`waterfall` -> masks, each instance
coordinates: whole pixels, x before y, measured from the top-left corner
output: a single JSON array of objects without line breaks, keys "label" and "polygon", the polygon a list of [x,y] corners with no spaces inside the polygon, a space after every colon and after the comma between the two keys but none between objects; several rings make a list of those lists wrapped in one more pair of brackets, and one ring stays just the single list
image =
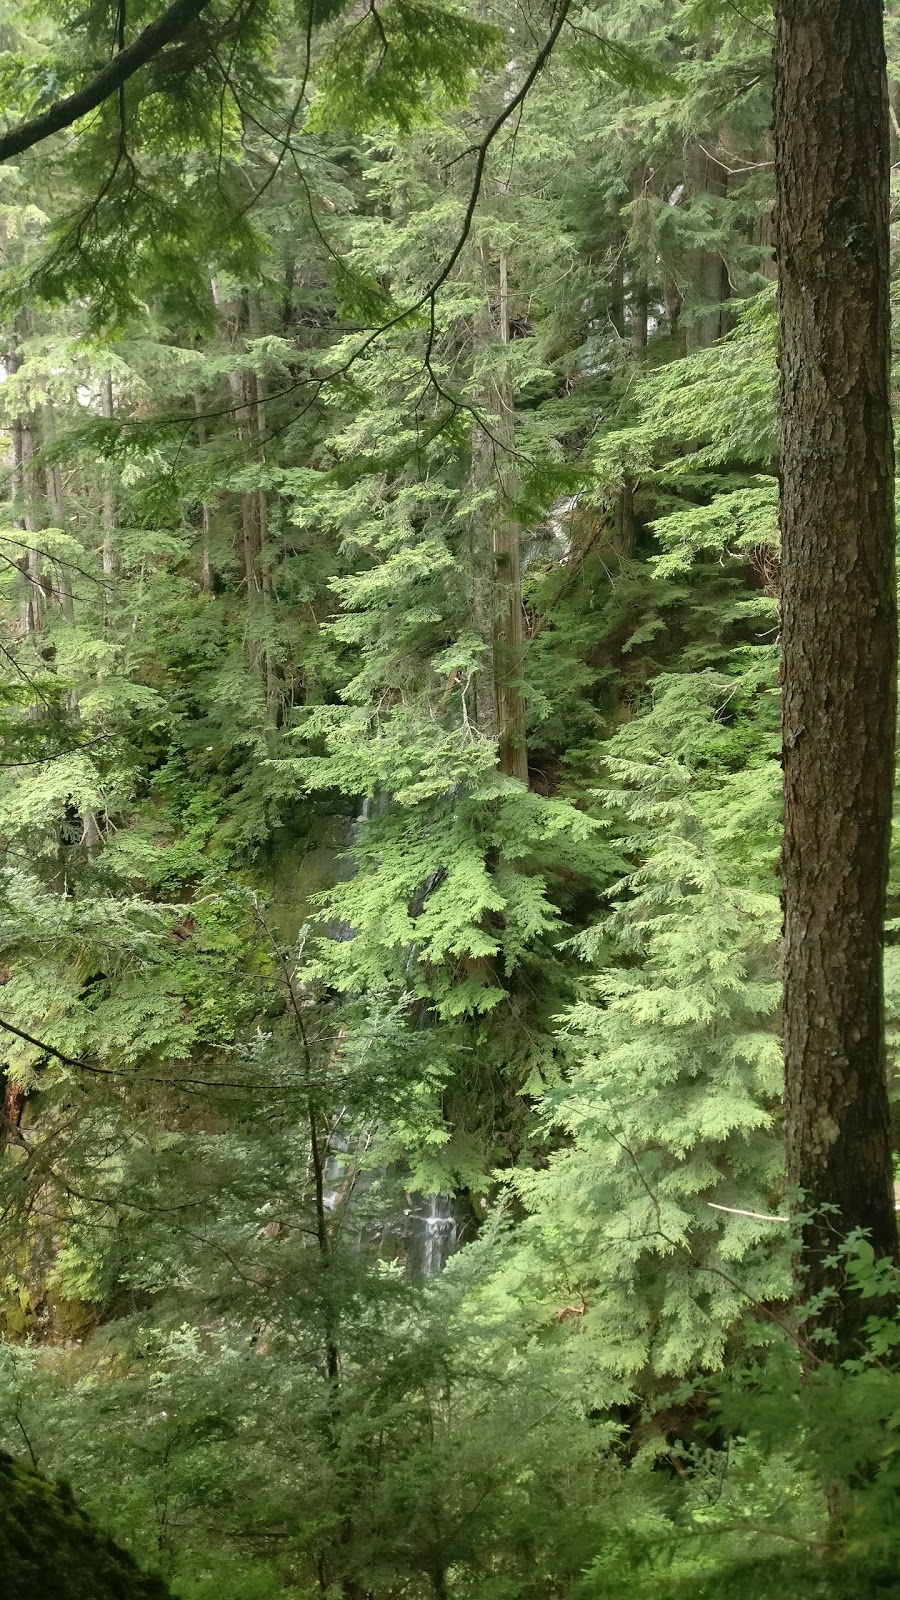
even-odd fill
[{"label": "waterfall", "polygon": [[351,1141],[344,1135],[332,1134],[323,1170],[323,1198],[325,1209],[328,1213],[333,1213],[343,1199],[351,1168]]},{"label": "waterfall", "polygon": [[[372,1215],[373,1184],[388,1176],[388,1168],[354,1171],[353,1138],[332,1133],[324,1171],[324,1206],[331,1217],[343,1206],[356,1215],[357,1223],[351,1234],[359,1247],[376,1246],[390,1259],[404,1261],[407,1271],[418,1278],[429,1279],[440,1275],[459,1240],[460,1227],[454,1198],[440,1192],[408,1195],[409,1204],[401,1211],[387,1207],[379,1214]],[[363,798],[356,816],[346,822],[344,835],[345,849],[338,878],[347,881],[359,870],[354,850],[371,822],[385,814],[390,805],[390,795],[384,792]],[[421,914],[430,895],[443,884],[448,872],[442,865],[427,875],[413,893],[408,910],[413,920]],[[330,922],[321,926],[323,935],[339,942],[355,939],[357,931],[347,922]],[[414,969],[418,956],[418,944],[413,940],[407,952],[407,971]],[[427,1008],[421,1012],[417,1025],[421,1028],[433,1025],[434,1017]]]},{"label": "waterfall", "polygon": [[413,1224],[411,1243],[412,1264],[420,1276],[427,1279],[440,1275],[456,1245],[458,1232],[458,1224],[452,1197],[440,1192],[421,1197],[422,1207],[410,1212],[410,1220]]},{"label": "waterfall", "polygon": [[333,1218],[342,1209],[347,1242],[357,1249],[373,1248],[387,1259],[401,1262],[414,1278],[425,1280],[439,1276],[459,1243],[460,1231],[459,1207],[453,1197],[440,1192],[408,1195],[408,1204],[401,1209],[389,1202],[379,1204],[377,1184],[389,1176],[389,1168],[361,1169],[356,1167],[351,1138],[334,1137],[324,1168],[324,1203],[326,1212]]}]

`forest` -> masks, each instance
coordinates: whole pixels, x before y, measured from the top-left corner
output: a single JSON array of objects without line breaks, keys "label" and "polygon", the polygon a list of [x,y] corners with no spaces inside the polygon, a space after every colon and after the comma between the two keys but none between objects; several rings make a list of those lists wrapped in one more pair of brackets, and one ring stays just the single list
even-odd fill
[{"label": "forest", "polygon": [[0,1595],[29,1600],[900,1600],[900,829],[892,831],[897,683],[892,309],[900,310],[900,0],[170,0],[0,0]]}]

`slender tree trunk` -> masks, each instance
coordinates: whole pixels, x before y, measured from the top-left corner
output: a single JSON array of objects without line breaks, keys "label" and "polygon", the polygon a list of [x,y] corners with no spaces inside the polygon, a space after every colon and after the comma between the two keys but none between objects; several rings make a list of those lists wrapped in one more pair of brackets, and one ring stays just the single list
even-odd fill
[{"label": "slender tree trunk", "polygon": [[[102,561],[104,576],[109,579],[118,575],[120,568],[120,559],[115,537],[119,524],[119,511],[115,485],[107,467],[102,499],[102,526],[103,530]],[[114,398],[111,374],[106,374],[101,393],[102,415],[111,421],[114,414]]]},{"label": "slender tree trunk", "polygon": [[[48,504],[52,526],[61,531],[66,528],[66,514],[65,497],[61,469],[57,462],[48,467],[46,474]],[[75,624],[74,592],[71,572],[63,560],[54,562],[57,578],[57,590],[54,596],[69,626]],[[45,444],[53,444],[55,437],[55,419],[53,405],[49,402],[41,408],[41,425]]]},{"label": "slender tree trunk", "polygon": [[474,688],[474,720],[481,735],[487,740],[498,741],[499,735],[494,655],[495,599],[493,540],[489,506],[483,498],[491,494],[492,456],[491,440],[477,423],[472,430],[472,485],[476,500],[473,518],[473,538],[469,565],[473,590],[473,619],[483,649]]},{"label": "slender tree trunk", "polygon": [[[21,416],[13,442],[14,462],[18,456],[18,477],[22,503],[21,527],[26,534],[37,534],[42,524],[39,473],[35,463],[35,417],[28,411]],[[43,557],[35,547],[30,544],[18,563],[25,579],[21,610],[23,632],[28,635],[40,632],[44,622],[46,595],[43,576]]]},{"label": "slender tree trunk", "polygon": [[447,1575],[447,1569],[442,1559],[438,1558],[434,1561],[429,1574],[432,1588],[433,1600],[448,1600]]},{"label": "slender tree trunk", "polygon": [[[337,1332],[332,1242],[329,1230],[325,1188],[327,1152],[327,1135],[320,1126],[319,1112],[311,1092],[307,1106],[310,1147],[310,1161],[314,1186],[315,1226],[324,1301],[325,1367],[329,1393],[328,1420],[328,1448],[337,1452],[341,1442],[341,1365]],[[285,964],[284,971],[288,999],[296,1024],[297,1034],[311,1083],[313,1059],[301,1005],[298,999],[290,971]],[[352,1551],[354,1540],[352,1507],[354,1484],[342,1485],[346,1500],[337,1536],[337,1555],[342,1564],[343,1551]],[[365,1600],[366,1590],[354,1575],[344,1573],[339,1584],[345,1600]],[[325,1559],[321,1558],[321,1573],[325,1572]]]},{"label": "slender tree trunk", "polygon": [[[326,1156],[321,1143],[317,1108],[311,1098],[308,1104],[308,1116],[312,1173],[314,1182],[316,1233],[321,1269],[325,1272],[331,1265],[331,1247],[325,1198],[325,1166]],[[329,1314],[325,1345],[326,1369],[329,1382],[334,1386],[335,1396],[334,1403],[337,1407],[337,1387],[340,1376],[340,1357]],[[329,1279],[329,1296],[331,1291]]]},{"label": "slender tree trunk", "polygon": [[[630,335],[632,347],[638,354],[646,349],[648,340],[649,306],[649,292],[644,249],[642,245],[637,253],[631,284],[630,307]],[[632,217],[641,203],[647,183],[647,170],[642,164],[633,172],[631,185]]]},{"label": "slender tree trunk", "polygon": [[16,1136],[21,1125],[24,1110],[26,1094],[24,1087],[13,1078],[7,1074],[4,1095],[2,1117],[0,1117],[0,1154],[11,1144],[16,1143]]},{"label": "slender tree trunk", "polygon": [[[25,535],[22,541],[24,548],[17,561],[24,580],[20,610],[22,630],[26,636],[40,632],[43,626],[48,596],[52,593],[52,586],[45,573],[45,556],[26,539],[46,526],[47,486],[44,472],[35,459],[39,446],[39,417],[29,409],[20,411],[10,422],[12,496],[15,508],[14,523]],[[21,368],[20,346],[27,334],[27,324],[21,316],[17,321],[12,346],[7,356],[7,371],[11,376]],[[37,715],[39,709],[33,706],[30,714]]]},{"label": "slender tree trunk", "polygon": [[[54,528],[62,530],[65,526],[65,499],[60,468],[58,463],[54,463],[47,471],[48,504]],[[46,444],[52,443],[55,436],[53,409],[48,405],[42,409],[42,431]]]},{"label": "slender tree trunk", "polygon": [[640,354],[647,349],[649,318],[647,279],[643,277],[634,285],[634,297],[632,303],[631,328],[631,343],[634,350]]},{"label": "slender tree trunk", "polygon": [[[500,502],[494,537],[495,570],[497,589],[497,624],[495,640],[495,675],[499,724],[498,763],[501,771],[528,784],[528,773],[524,702],[521,686],[525,647],[521,555],[521,528],[511,509],[518,485],[515,464],[515,419],[511,386],[506,370],[493,384],[497,438],[497,473]],[[507,256],[502,252],[499,264],[499,335],[504,348],[510,343],[510,324]]]},{"label": "slender tree trunk", "polygon": [[[271,552],[269,548],[272,509],[268,489],[261,485],[256,492],[256,522],[258,541],[258,582],[263,601],[263,626],[264,630],[263,661],[267,711],[273,725],[278,725],[282,708],[278,679],[278,669],[272,641],[274,618],[274,592],[270,562]],[[264,465],[268,430],[267,411],[267,383],[265,374],[261,372],[255,375],[255,434],[259,452],[260,464]],[[251,306],[250,317],[250,331],[255,338],[263,334],[262,310],[259,296],[255,295]]]},{"label": "slender tree trunk", "polygon": [[[528,783],[524,704],[520,683],[525,649],[521,560],[521,528],[512,511],[517,485],[514,461],[515,423],[511,388],[504,370],[492,372],[485,384],[481,403],[488,418],[488,430],[477,429],[473,444],[473,474],[476,488],[486,499],[477,512],[477,522],[483,536],[474,560],[476,622],[485,644],[485,660],[477,688],[479,729],[485,736],[497,738],[499,770]],[[500,345],[508,345],[510,338],[508,262],[501,253],[496,284],[493,277],[487,248],[482,251],[485,299],[484,342],[489,347],[499,334]],[[496,324],[490,307],[496,291],[497,315]]]},{"label": "slender tree trunk", "polygon": [[900,160],[900,83],[895,79],[890,79],[888,86],[890,133],[890,157],[892,165],[896,165]]},{"label": "slender tree trunk", "polygon": [[611,265],[608,310],[608,317],[619,338],[624,340],[626,332],[625,307],[626,303],[625,272],[625,257],[627,241],[626,231],[623,225],[614,246],[614,254]]},{"label": "slender tree trunk", "polygon": [[[13,525],[18,530],[24,531],[26,526],[26,480],[25,457],[25,429],[22,414],[18,412],[10,421],[10,452],[11,497],[14,509]],[[25,574],[26,589],[23,594],[21,610],[23,632],[30,633],[30,586],[27,574],[27,554],[18,556],[18,565]],[[20,363],[17,349],[13,346],[8,353],[6,365],[9,374],[13,375],[19,371]]]},{"label": "slender tree trunk", "polygon": [[[21,415],[17,414],[10,419],[10,450],[11,496],[15,509],[14,524],[17,528],[24,528],[24,481],[23,458],[22,423]],[[6,357],[6,372],[11,376],[15,375],[21,366],[18,353],[13,343]]]},{"label": "slender tree trunk", "polygon": [[[241,541],[243,570],[248,596],[256,595],[261,588],[258,563],[259,545],[259,500],[256,491],[244,491],[241,500]],[[228,377],[233,400],[235,425],[239,438],[250,441],[255,437],[257,400],[255,375],[246,371],[232,371]],[[243,349],[249,325],[249,302],[245,294],[233,315],[233,344]],[[213,296],[224,332],[229,321],[229,307],[223,297],[217,280],[213,278],[211,282]]]},{"label": "slender tree trunk", "polygon": [[[882,948],[893,788],[896,675],[893,442],[889,398],[889,173],[887,85],[880,0],[778,0],[775,117],[781,323],[782,473],[782,639],[785,826],[783,858],[786,1127],[790,1183],[803,1192],[803,1212],[836,1207],[803,1227],[799,1282],[806,1293],[837,1287],[839,1275],[825,1265],[838,1235],[856,1227],[867,1228],[879,1256],[896,1255],[884,1038]],[[821,1317],[848,1349],[861,1308],[838,1302]]]},{"label": "slender tree trunk", "polygon": [[[201,591],[207,594],[212,593],[214,586],[214,579],[211,554],[211,517],[209,505],[204,498],[201,509]],[[197,420],[197,433],[198,445],[202,458],[206,453],[208,438],[202,396],[198,390],[194,392],[194,407]]]}]

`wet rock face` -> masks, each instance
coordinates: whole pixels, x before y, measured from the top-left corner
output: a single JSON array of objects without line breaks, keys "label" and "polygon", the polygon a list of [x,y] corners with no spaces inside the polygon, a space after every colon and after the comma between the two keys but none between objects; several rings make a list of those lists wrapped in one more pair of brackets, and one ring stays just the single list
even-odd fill
[{"label": "wet rock face", "polygon": [[77,1505],[67,1484],[54,1484],[0,1452],[0,1592],[5,1600],[173,1600],[163,1580],[142,1574],[130,1555],[108,1538]]},{"label": "wet rock face", "polygon": [[441,1193],[414,1193],[407,1194],[405,1206],[387,1213],[369,1229],[369,1240],[381,1255],[401,1262],[411,1277],[421,1281],[436,1277],[443,1271],[449,1259],[464,1242],[472,1224],[472,1214],[463,1200]]}]

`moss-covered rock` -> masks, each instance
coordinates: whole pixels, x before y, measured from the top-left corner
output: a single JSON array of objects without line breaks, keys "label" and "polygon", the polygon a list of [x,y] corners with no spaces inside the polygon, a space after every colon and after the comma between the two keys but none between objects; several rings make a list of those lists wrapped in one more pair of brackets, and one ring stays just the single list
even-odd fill
[{"label": "moss-covered rock", "polygon": [[0,1452],[0,1592],[5,1600],[171,1600],[170,1592],[161,1579],[142,1574],[129,1554],[107,1537],[76,1504],[70,1488],[64,1483],[54,1484]]}]

